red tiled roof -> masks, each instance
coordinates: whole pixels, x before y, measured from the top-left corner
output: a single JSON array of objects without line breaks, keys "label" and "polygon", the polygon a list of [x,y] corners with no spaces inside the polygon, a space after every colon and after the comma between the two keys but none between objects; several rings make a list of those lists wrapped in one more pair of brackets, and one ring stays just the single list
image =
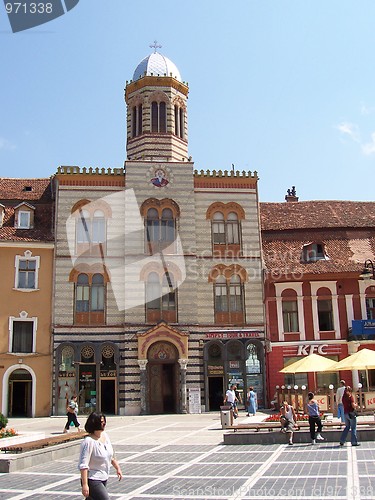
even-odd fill
[{"label": "red tiled roof", "polygon": [[[3,225],[0,229],[0,240],[33,242],[34,241],[54,241],[53,225],[54,225],[53,213],[54,207],[52,186],[52,182],[50,178],[36,179],[24,179],[0,178],[0,204],[5,205]],[[30,229],[21,229],[14,227],[14,208],[24,201],[35,207],[34,218],[34,228]]]},{"label": "red tiled roof", "polygon": [[331,238],[327,235],[317,240],[324,243],[327,259],[306,263],[301,261],[303,245],[315,240],[314,238],[298,239],[292,239],[286,240],[263,237],[263,256],[266,269],[271,270],[275,280],[280,275],[293,275],[294,279],[301,279],[304,274],[316,274],[352,272],[357,273],[362,272],[364,261],[369,258],[372,259],[375,253],[375,235],[369,238],[348,239],[350,240]]},{"label": "red tiled roof", "polygon": [[[45,199],[47,202],[51,200],[51,179],[49,178],[30,179],[0,178],[0,203],[4,204],[3,200],[16,200],[23,201],[38,200],[42,203]],[[31,190],[26,189],[31,187]]]},{"label": "red tiled roof", "polygon": [[375,202],[337,201],[305,201],[300,202],[268,203],[260,203],[261,227],[263,231],[282,231],[290,229],[338,228],[356,228],[375,227]]},{"label": "red tiled roof", "polygon": [[[375,251],[375,202],[328,201],[308,201],[310,202],[260,203],[263,254],[265,266],[273,275],[273,279],[277,280],[278,276],[290,275],[294,279],[301,279],[303,275],[310,274],[358,273],[362,271],[365,259],[374,259]],[[303,262],[301,258],[303,246],[310,243],[319,243],[323,245],[327,258],[313,262]]]}]

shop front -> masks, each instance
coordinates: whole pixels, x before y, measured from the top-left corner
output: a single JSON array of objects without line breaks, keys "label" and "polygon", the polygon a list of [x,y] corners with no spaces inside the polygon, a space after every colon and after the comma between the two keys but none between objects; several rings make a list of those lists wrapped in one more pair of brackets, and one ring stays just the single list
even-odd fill
[{"label": "shop front", "polygon": [[296,373],[280,373],[280,370],[304,357],[314,353],[337,362],[348,355],[348,343],[343,341],[332,341],[328,342],[320,341],[311,342],[305,341],[304,342],[288,343],[273,343],[270,350],[267,355],[268,385],[268,395],[272,400],[277,388],[284,388],[285,392],[290,391],[294,392],[296,386],[299,390],[304,387],[306,391],[310,391],[318,393],[328,393],[330,385],[337,389],[340,378],[340,374],[336,372]]},{"label": "shop front", "polygon": [[204,348],[204,356],[206,397],[205,406],[208,411],[217,411],[223,403],[226,391],[232,384],[236,385],[242,404],[240,408],[244,409],[246,405],[247,393],[252,386],[256,393],[259,407],[264,407],[265,362],[263,332],[226,331],[227,332],[210,332],[206,334],[206,342]]},{"label": "shop front", "polygon": [[100,411],[107,414],[117,414],[118,408],[118,366],[119,358],[117,345],[107,343],[84,343],[71,344],[61,344],[56,352],[58,367],[58,372],[55,395],[55,415],[65,415],[67,404],[74,394],[78,396],[79,413],[87,415],[93,411]]}]

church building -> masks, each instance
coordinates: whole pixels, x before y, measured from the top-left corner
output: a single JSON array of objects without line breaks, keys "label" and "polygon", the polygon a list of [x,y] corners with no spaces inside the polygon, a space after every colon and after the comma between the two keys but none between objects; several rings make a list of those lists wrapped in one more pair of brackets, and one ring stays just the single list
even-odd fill
[{"label": "church building", "polygon": [[188,148],[188,87],[174,63],[157,51],[156,43],[154,51],[139,63],[125,89],[126,115],[126,158],[123,168],[113,169],[61,166],[56,175],[56,245],[53,329],[54,369],[53,414],[65,414],[66,399],[77,393],[81,414],[96,410],[110,414],[129,415],[196,412],[218,410],[228,386],[234,382],[243,396],[252,385],[258,394],[259,407],[265,404],[265,333],[263,306],[263,284],[257,184],[257,172],[195,170]]}]

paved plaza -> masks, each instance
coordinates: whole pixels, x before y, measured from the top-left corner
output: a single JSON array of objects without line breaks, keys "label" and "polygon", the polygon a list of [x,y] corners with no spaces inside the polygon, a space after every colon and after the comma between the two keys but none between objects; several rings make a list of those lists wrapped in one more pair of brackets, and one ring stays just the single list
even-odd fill
[{"label": "paved plaza", "polygon": [[[120,483],[113,473],[107,486],[112,500],[207,499],[211,500],[268,499],[341,499],[354,500],[375,498],[375,442],[363,442],[359,448],[350,447],[350,442],[341,449],[337,443],[283,445],[258,445],[226,446],[222,444],[222,432],[218,413],[209,413],[200,415],[169,415],[129,417],[108,417],[108,430],[125,477]],[[77,468],[78,446],[67,457],[45,464],[40,464],[18,472],[0,475],[0,499],[15,500],[27,499],[31,500],[82,499]],[[61,432],[65,419],[57,417],[29,419],[10,419],[9,425],[21,431],[44,431],[49,435]],[[247,422],[262,419],[264,415],[247,418],[238,419]]]}]

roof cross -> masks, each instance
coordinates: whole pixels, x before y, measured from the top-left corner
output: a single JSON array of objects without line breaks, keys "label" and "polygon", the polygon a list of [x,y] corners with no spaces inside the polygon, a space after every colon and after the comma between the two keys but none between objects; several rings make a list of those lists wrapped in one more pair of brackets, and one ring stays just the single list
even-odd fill
[{"label": "roof cross", "polygon": [[157,48],[161,48],[163,46],[159,44],[158,43],[156,39],[153,44],[148,47],[153,48],[154,48],[154,53],[156,53],[157,52]]}]

